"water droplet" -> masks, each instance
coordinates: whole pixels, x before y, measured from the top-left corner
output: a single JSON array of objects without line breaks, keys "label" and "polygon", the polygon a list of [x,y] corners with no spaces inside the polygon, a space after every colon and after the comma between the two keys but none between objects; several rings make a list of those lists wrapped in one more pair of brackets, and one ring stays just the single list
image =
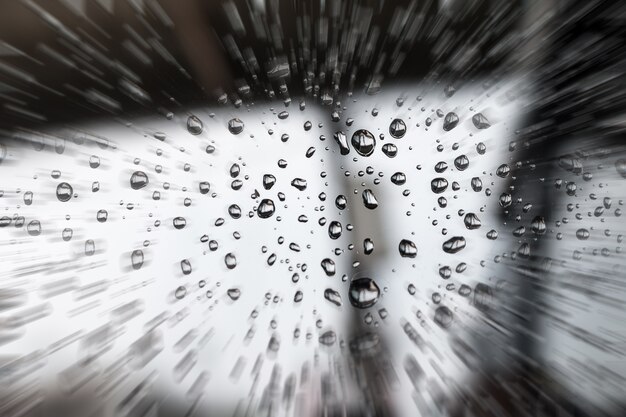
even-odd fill
[{"label": "water droplet", "polygon": [[70,184],[69,185],[67,182],[63,182],[57,185],[56,194],[58,200],[62,202],[66,202],[70,200],[72,197],[73,193],[73,189]]},{"label": "water droplet", "polygon": [[452,323],[453,319],[453,314],[451,310],[445,306],[439,306],[435,311],[434,321],[441,327],[445,329],[450,327]]},{"label": "water droplet", "polygon": [[183,299],[186,295],[187,294],[187,290],[186,287],[182,286],[179,286],[175,291],[175,298],[179,299],[179,300]]},{"label": "water droplet", "polygon": [[144,187],[148,184],[149,181],[147,175],[142,171],[135,171],[131,176],[130,181],[130,185],[133,190],[138,190]]},{"label": "water droplet", "polygon": [[363,129],[358,129],[352,136],[351,141],[352,145],[358,154],[362,156],[370,156],[374,151],[376,143],[376,140],[372,133],[367,130]]},{"label": "water droplet", "polygon": [[371,307],[377,302],[380,295],[380,290],[375,281],[370,278],[358,278],[351,281],[349,289],[349,299],[352,306],[362,309]]},{"label": "water droplet", "polygon": [[347,200],[345,196],[343,195],[338,195],[335,200],[335,203],[336,207],[340,210],[344,210],[347,206]]},{"label": "water droplet", "polygon": [[391,123],[389,127],[389,132],[392,137],[397,139],[401,138],[405,135],[406,131],[406,126],[405,122],[401,119],[394,119]]},{"label": "water droplet", "polygon": [[581,228],[576,231],[576,236],[578,240],[586,240],[589,238],[590,234],[588,230],[584,228]]},{"label": "water droplet", "polygon": [[339,307],[343,306],[342,305],[342,299],[339,293],[333,289],[327,288],[324,293],[324,296],[326,300],[330,302]]},{"label": "water droplet", "polygon": [[451,238],[443,243],[442,248],[445,253],[454,254],[464,249],[466,245],[466,241],[464,237],[460,236],[456,236]]},{"label": "water droplet", "polygon": [[334,133],[333,137],[336,142],[339,146],[341,155],[345,155],[349,154],[350,150],[346,135],[343,131],[338,131]]},{"label": "water droplet", "polygon": [[191,274],[192,270],[192,266],[190,261],[188,259],[184,259],[180,261],[180,265],[183,275],[187,275]]},{"label": "water droplet", "polygon": [[457,170],[462,171],[466,170],[468,168],[469,164],[469,160],[466,155],[461,155],[454,159],[454,164],[457,169]]},{"label": "water droplet", "polygon": [[448,279],[451,277],[452,271],[450,267],[448,266],[443,266],[439,268],[439,274],[442,279]]},{"label": "water droplet", "polygon": [[194,115],[190,115],[187,120],[187,129],[190,134],[195,135],[199,135],[203,130],[203,123],[198,117]]},{"label": "water droplet", "polygon": [[231,204],[228,208],[228,212],[232,219],[239,219],[241,216],[241,209],[238,205],[234,204]]},{"label": "water droplet", "polygon": [[240,168],[239,164],[236,163],[231,166],[229,171],[231,178],[236,178],[239,176],[241,168]]},{"label": "water droplet", "polygon": [[471,186],[474,192],[479,192],[481,191],[483,186],[482,181],[479,177],[473,177],[471,180]]},{"label": "water droplet", "polygon": [[102,210],[98,210],[96,217],[97,221],[101,223],[102,223],[106,222],[108,218],[108,214],[107,210],[101,209]]},{"label": "water droplet", "polygon": [[139,270],[143,266],[144,260],[144,254],[142,250],[138,249],[135,249],[131,254],[131,264],[133,269],[135,270]]},{"label": "water droplet", "polygon": [[94,155],[92,155],[89,160],[89,166],[93,169],[95,169],[99,167],[100,165],[100,159],[98,156]]},{"label": "water droplet", "polygon": [[508,193],[502,193],[499,198],[499,202],[500,206],[504,208],[509,207],[512,203],[512,196]]},{"label": "water droplet", "polygon": [[225,265],[226,265],[228,269],[232,269],[236,267],[237,265],[237,260],[234,254],[233,253],[229,253],[227,254],[226,254],[224,259],[225,261]]},{"label": "water droplet", "polygon": [[442,160],[435,165],[435,172],[440,173],[442,173],[446,171],[448,167],[448,164]]},{"label": "water droplet", "polygon": [[177,229],[183,229],[186,225],[186,219],[183,217],[175,217],[173,220],[173,226]]},{"label": "water droplet", "polygon": [[365,255],[369,255],[373,252],[374,248],[374,244],[372,240],[373,239],[367,238],[363,240],[364,251]]},{"label": "water droplet", "polygon": [[545,219],[543,216],[537,216],[532,220],[531,225],[531,229],[534,234],[541,235],[545,234],[546,230],[546,226]]},{"label": "water droplet", "polygon": [[464,218],[464,222],[465,226],[468,230],[473,230],[477,229],[481,227],[481,222],[477,215],[473,213],[467,213]]},{"label": "water droplet", "polygon": [[275,210],[274,202],[270,199],[263,199],[260,203],[257,210],[257,215],[261,218],[265,219],[270,217],[274,214]]},{"label": "water droplet", "polygon": [[330,238],[334,240],[337,239],[341,236],[342,232],[342,226],[340,222],[336,221],[332,221],[329,225],[328,232]]},{"label": "water droplet", "polygon": [[449,112],[445,117],[444,119],[443,128],[444,131],[449,131],[453,129],[457,126],[459,122],[459,118],[456,113],[452,112]]},{"label": "water droplet", "polygon": [[[28,223],[27,228],[27,233],[31,236],[39,236],[41,233],[41,226],[40,221],[36,220],[33,220]],[[9,221],[10,223],[10,218]]]},{"label": "water droplet", "polygon": [[321,261],[321,266],[327,276],[334,276],[336,272],[336,268],[335,263],[332,259],[326,258]]},{"label": "water droplet", "polygon": [[199,190],[201,194],[207,194],[210,190],[210,183],[206,181],[203,181],[199,183]]},{"label": "water droplet", "polygon": [[371,210],[376,209],[378,206],[378,202],[373,192],[369,189],[365,189],[362,193],[362,197],[363,203],[365,207]]},{"label": "water droplet", "polygon": [[391,180],[392,183],[399,186],[405,184],[406,180],[406,175],[402,172],[397,172],[392,175]]},{"label": "water droplet", "polygon": [[437,194],[444,192],[447,189],[448,185],[448,181],[444,178],[442,177],[438,177],[440,178],[434,178],[431,182],[431,191]]},{"label": "water droplet", "polygon": [[95,243],[93,240],[89,239],[90,240],[86,240],[84,246],[84,252],[86,256],[91,256],[95,254]]},{"label": "water droplet", "polygon": [[241,133],[242,132],[244,128],[244,124],[241,120],[237,118],[232,118],[228,123],[228,129],[233,135],[237,135]]},{"label": "water droplet", "polygon": [[385,155],[390,158],[394,158],[397,154],[397,148],[394,144],[388,143],[387,143],[382,146],[382,150]]},{"label": "water droplet", "polygon": [[411,241],[407,239],[402,239],[399,244],[398,248],[401,256],[404,257],[411,258],[415,258],[417,254],[417,248],[414,242]]},{"label": "water droplet", "polygon": [[472,121],[474,125],[477,129],[486,129],[490,127],[491,126],[487,118],[481,113],[477,113],[472,117]]},{"label": "water droplet", "polygon": [[236,288],[232,288],[228,290],[227,289],[227,294],[230,299],[234,301],[238,300],[240,298],[241,294],[241,293],[240,289]]},{"label": "water droplet", "polygon": [[304,191],[307,187],[307,182],[305,179],[299,178],[295,178],[291,181],[291,185],[297,189],[301,191]]},{"label": "water droplet", "polygon": [[504,178],[508,176],[510,172],[510,168],[509,165],[505,164],[501,164],[496,170],[496,175],[501,178]]}]

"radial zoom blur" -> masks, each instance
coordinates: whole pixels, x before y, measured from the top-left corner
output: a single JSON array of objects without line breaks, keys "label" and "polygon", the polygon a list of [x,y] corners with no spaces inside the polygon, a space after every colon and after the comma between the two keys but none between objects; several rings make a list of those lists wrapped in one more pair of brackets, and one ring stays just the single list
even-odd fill
[{"label": "radial zoom blur", "polygon": [[617,1],[529,0],[4,0],[0,8],[0,417],[136,417],[221,416],[235,417],[626,416],[626,257],[622,246],[626,227],[622,214],[626,190],[626,4]]}]

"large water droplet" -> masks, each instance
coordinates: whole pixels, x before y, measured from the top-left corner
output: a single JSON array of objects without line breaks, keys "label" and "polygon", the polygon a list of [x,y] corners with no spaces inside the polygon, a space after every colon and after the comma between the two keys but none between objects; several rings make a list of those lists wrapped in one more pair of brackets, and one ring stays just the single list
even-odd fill
[{"label": "large water droplet", "polygon": [[274,175],[270,174],[265,174],[263,177],[263,186],[266,190],[270,190],[276,182],[276,178]]},{"label": "large water droplet", "polygon": [[389,127],[389,132],[391,136],[397,139],[401,138],[405,135],[406,131],[406,126],[405,122],[401,119],[394,119],[391,123]]},{"label": "large water droplet", "polygon": [[473,177],[471,180],[471,186],[474,192],[479,192],[481,191],[483,186],[482,181],[479,177]]},{"label": "large water droplet", "polygon": [[443,128],[444,131],[449,131],[456,127],[457,126],[459,122],[459,118],[456,113],[452,112],[449,112],[445,117],[444,119]]},{"label": "large water droplet", "polygon": [[186,225],[186,219],[183,217],[175,217],[173,220],[173,226],[177,229],[183,229]]},{"label": "large water droplet", "polygon": [[274,214],[275,210],[274,202],[270,199],[263,199],[260,203],[257,210],[257,215],[261,218],[265,219],[270,217]]},{"label": "large water droplet", "polygon": [[434,178],[431,182],[431,191],[437,194],[444,192],[447,189],[448,185],[448,181],[444,178],[440,177],[438,178]]},{"label": "large water droplet", "polygon": [[335,203],[336,207],[340,210],[344,210],[347,206],[347,200],[345,196],[343,195],[338,195],[335,200]]},{"label": "large water droplet", "polygon": [[468,168],[469,164],[469,160],[466,155],[461,155],[454,159],[454,164],[457,169],[457,170],[462,171],[466,170]]},{"label": "large water droplet", "polygon": [[67,182],[63,182],[57,185],[56,194],[58,200],[62,202],[66,202],[70,200],[72,197],[73,193],[73,189],[70,184],[69,185]]},{"label": "large water droplet", "polygon": [[241,216],[241,208],[236,204],[231,204],[228,209],[229,215],[234,219],[239,219]]},{"label": "large water droplet", "polygon": [[545,234],[546,230],[546,226],[545,219],[543,216],[537,216],[532,220],[531,225],[531,229],[534,234],[541,235]]},{"label": "large water droplet", "polygon": [[137,190],[141,189],[147,185],[149,181],[147,175],[142,171],[135,171],[131,176],[130,181],[130,185],[132,189]]},{"label": "large water droplet", "polygon": [[367,130],[363,129],[358,129],[352,136],[351,141],[352,145],[358,154],[362,156],[370,156],[374,151],[376,143],[376,140],[372,133]]},{"label": "large water droplet", "polygon": [[373,306],[378,300],[381,291],[375,281],[370,278],[358,278],[351,281],[349,289],[349,298],[350,302],[354,307],[363,309]]},{"label": "large water droplet", "polygon": [[477,113],[472,117],[472,121],[474,125],[477,129],[485,129],[490,127],[491,126],[487,118],[481,113]]},{"label": "large water droplet", "polygon": [[464,249],[466,245],[466,241],[464,237],[460,236],[455,236],[444,242],[442,246],[443,251],[450,254],[454,254]]},{"label": "large water droplet", "polygon": [[391,178],[391,182],[396,185],[401,185],[405,184],[406,180],[406,175],[402,172],[397,172],[393,174]]},{"label": "large water droplet", "polygon": [[332,221],[329,225],[328,232],[330,238],[334,240],[337,239],[341,236],[342,232],[342,226],[340,222],[336,221]]},{"label": "large water droplet", "polygon": [[240,134],[243,130],[244,128],[244,124],[241,120],[237,118],[232,118],[228,123],[228,129],[232,134],[236,135]]},{"label": "large water droplet", "polygon": [[407,239],[402,239],[399,244],[398,248],[401,256],[404,257],[411,258],[415,258],[417,254],[417,248],[414,242],[411,241]]},{"label": "large water droplet", "polygon": [[193,135],[199,135],[203,130],[203,123],[198,117],[194,115],[190,115],[187,120],[187,131]]}]

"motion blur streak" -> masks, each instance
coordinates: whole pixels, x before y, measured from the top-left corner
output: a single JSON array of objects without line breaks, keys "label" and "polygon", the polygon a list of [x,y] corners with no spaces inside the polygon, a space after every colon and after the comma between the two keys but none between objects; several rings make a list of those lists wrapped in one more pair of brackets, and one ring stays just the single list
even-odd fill
[{"label": "motion blur streak", "polygon": [[7,0],[0,3],[0,416],[235,416],[374,416],[626,416],[626,266],[622,212],[626,189],[626,47],[626,5],[619,1],[305,0]]}]

